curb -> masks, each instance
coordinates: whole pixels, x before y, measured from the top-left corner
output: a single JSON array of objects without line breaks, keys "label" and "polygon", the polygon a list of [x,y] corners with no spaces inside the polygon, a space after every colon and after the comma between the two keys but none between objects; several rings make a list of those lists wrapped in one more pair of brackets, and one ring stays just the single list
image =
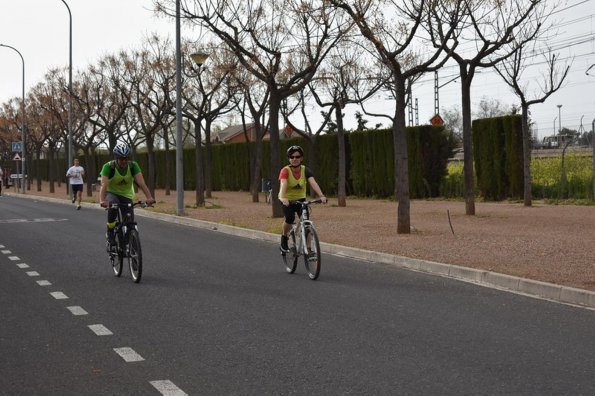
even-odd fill
[{"label": "curb", "polygon": [[[324,253],[365,261],[392,265],[404,269],[441,276],[500,290],[551,301],[595,310],[595,292],[549,283],[483,270],[411,258],[395,255],[321,242],[321,248]],[[135,215],[192,227],[214,231],[245,238],[277,243],[279,235],[229,225],[143,210],[136,210]],[[71,205],[69,201],[61,199],[41,196],[7,193],[8,196],[18,197]],[[101,209],[98,205],[83,202],[82,206],[86,208]]]}]

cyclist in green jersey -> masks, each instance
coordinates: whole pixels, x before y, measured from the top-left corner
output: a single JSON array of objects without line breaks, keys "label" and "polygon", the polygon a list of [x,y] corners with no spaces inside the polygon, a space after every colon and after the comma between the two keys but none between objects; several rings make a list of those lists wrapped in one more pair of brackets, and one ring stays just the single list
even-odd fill
[{"label": "cyclist in green jersey", "polygon": [[315,179],[313,174],[310,169],[302,164],[304,152],[300,146],[291,146],[287,151],[289,165],[282,168],[279,175],[280,187],[278,198],[281,201],[284,214],[284,221],[282,227],[281,243],[280,248],[282,252],[288,252],[288,234],[294,222],[296,214],[301,215],[301,205],[289,202],[292,201],[306,201],[306,184],[308,184],[320,198],[322,202],[326,204],[327,200]]},{"label": "cyclist in green jersey", "polygon": [[[113,152],[115,159],[104,164],[100,173],[101,177],[100,204],[103,208],[108,208],[110,203],[133,203],[135,196],[133,185],[135,182],[145,195],[147,205],[151,206],[155,201],[150,192],[146,184],[139,165],[136,161],[129,161],[130,149],[126,143],[121,142],[116,144]],[[116,223],[118,209],[114,208],[109,208],[107,218],[107,240],[113,245],[115,238],[115,234],[114,230]],[[125,208],[120,209],[125,217],[128,211],[130,212],[133,220],[133,207]]]}]

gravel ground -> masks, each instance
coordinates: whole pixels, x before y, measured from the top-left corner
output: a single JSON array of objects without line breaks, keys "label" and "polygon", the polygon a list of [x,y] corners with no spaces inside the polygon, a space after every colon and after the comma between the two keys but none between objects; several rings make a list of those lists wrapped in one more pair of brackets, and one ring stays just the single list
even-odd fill
[{"label": "gravel ground", "polygon": [[[396,235],[397,203],[391,201],[348,198],[346,207],[337,207],[337,199],[329,198],[329,204],[314,206],[311,218],[315,224],[321,241],[336,244],[491,271],[595,291],[595,247],[595,206],[548,205],[538,201],[531,207],[525,207],[520,203],[476,203],[476,216],[466,216],[464,201],[411,201],[412,234]],[[272,209],[261,194],[261,202],[253,204],[250,193],[214,191],[205,208],[193,208],[195,197],[194,191],[186,191],[185,196],[186,215],[193,218],[274,233],[280,233],[282,218],[272,218]],[[159,189],[156,193],[157,205],[155,211],[175,214],[176,202],[175,190],[169,195]],[[67,199],[65,185],[56,186],[54,193],[49,193],[48,184],[43,184],[41,192],[37,192],[35,185],[27,194]],[[83,201],[98,202],[98,192],[90,197],[84,194]]]}]

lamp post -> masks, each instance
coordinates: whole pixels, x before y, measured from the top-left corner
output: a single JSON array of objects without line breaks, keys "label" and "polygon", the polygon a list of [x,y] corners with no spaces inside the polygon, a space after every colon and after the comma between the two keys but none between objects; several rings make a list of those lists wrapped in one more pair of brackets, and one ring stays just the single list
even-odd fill
[{"label": "lamp post", "polygon": [[[68,91],[69,95],[68,114],[68,161],[67,159],[68,169],[72,164],[73,158],[72,135],[72,79],[72,16],[71,11],[68,5],[65,0],[61,0],[67,8],[69,16],[69,74]],[[68,193],[69,197],[71,193],[72,193],[70,183],[67,183]]]},{"label": "lamp post", "polygon": [[181,89],[181,48],[180,25],[180,0],[176,0],[176,42],[175,46],[176,58],[176,214],[180,216],[184,215],[184,197],[183,166],[183,152],[182,129]]},{"label": "lamp post", "polygon": [[26,193],[25,180],[25,169],[26,151],[25,130],[26,126],[25,117],[25,64],[24,59],[21,53],[15,48],[11,46],[3,44],[0,44],[0,47],[5,47],[14,50],[20,56],[22,63],[22,100],[21,104],[22,118],[21,132],[22,148],[22,159],[21,157],[22,164],[21,169],[22,179],[21,183],[22,187],[22,193],[25,194]]}]

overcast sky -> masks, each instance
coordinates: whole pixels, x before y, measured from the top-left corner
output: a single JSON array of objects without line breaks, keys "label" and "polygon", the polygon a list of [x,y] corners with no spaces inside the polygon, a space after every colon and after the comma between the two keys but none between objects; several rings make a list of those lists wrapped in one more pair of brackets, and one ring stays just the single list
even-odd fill
[{"label": "overcast sky", "polygon": [[[546,103],[532,107],[532,117],[541,138],[554,132],[554,119],[558,117],[558,104],[562,104],[561,113],[562,127],[579,130],[582,116],[583,127],[588,131],[595,116],[595,65],[590,71],[591,77],[584,73],[595,61],[595,0],[563,0],[560,12],[553,16],[558,30],[556,35],[548,44],[559,52],[561,58],[574,58],[568,79],[561,91],[550,97]],[[151,0],[66,0],[71,9],[73,20],[73,69],[84,69],[105,54],[139,46],[145,36],[154,32],[174,38],[175,25],[173,20],[160,19],[153,16]],[[25,60],[25,90],[43,80],[44,73],[52,67],[67,66],[69,53],[68,12],[62,0],[0,0],[0,43],[12,46],[21,52]],[[21,62],[17,53],[8,48],[0,47],[0,103],[6,102],[10,97],[21,97]],[[482,97],[497,98],[507,107],[517,102],[507,86],[492,72],[485,72],[477,76],[472,87],[472,100],[475,106]],[[425,123],[434,115],[434,89],[433,76],[424,76],[413,90],[413,97],[417,99],[419,124]],[[456,80],[442,87],[439,92],[440,108],[460,107],[460,86]],[[383,95],[379,95],[368,105],[376,110],[384,109],[389,115],[392,111],[391,101]],[[440,85],[450,80],[456,75],[456,68],[449,67],[440,71]],[[351,128],[355,127],[354,108],[348,107],[346,113],[346,127]],[[539,71],[532,71],[526,76],[536,76]],[[312,107],[312,114],[317,115],[319,110]],[[192,38],[192,32],[186,29],[187,35]],[[386,125],[387,120],[378,120]]]}]

